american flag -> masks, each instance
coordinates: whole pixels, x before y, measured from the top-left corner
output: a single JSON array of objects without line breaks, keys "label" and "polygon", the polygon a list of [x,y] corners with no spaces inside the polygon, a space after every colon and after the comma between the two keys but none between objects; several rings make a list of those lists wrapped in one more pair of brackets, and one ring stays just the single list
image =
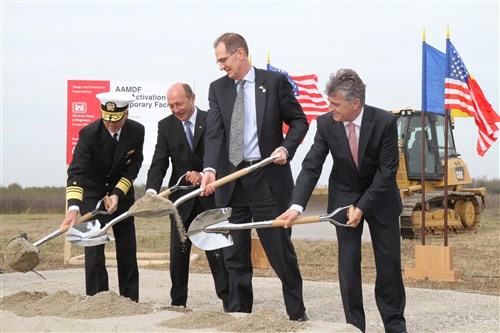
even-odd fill
[{"label": "american flag", "polygon": [[[328,111],[328,106],[322,95],[317,88],[318,79],[315,74],[301,75],[290,75],[284,70],[271,66],[269,62],[267,65],[267,70],[279,72],[285,75],[293,87],[294,93],[306,116],[309,124],[320,115]],[[286,133],[285,129],[283,133]]]},{"label": "american flag", "polygon": [[445,83],[445,109],[462,111],[474,118],[479,131],[479,136],[477,144],[477,151],[480,156],[483,156],[489,148],[497,139],[496,134],[498,130],[496,123],[500,121],[500,117],[486,99],[476,80],[470,75],[460,56],[448,37],[447,42],[447,63]]}]

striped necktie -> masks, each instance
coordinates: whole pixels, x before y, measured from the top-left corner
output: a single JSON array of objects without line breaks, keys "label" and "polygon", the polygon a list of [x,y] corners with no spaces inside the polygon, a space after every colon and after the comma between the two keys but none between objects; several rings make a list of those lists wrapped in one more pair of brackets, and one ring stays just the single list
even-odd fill
[{"label": "striped necktie", "polygon": [[243,88],[245,80],[242,80],[238,82],[239,87],[233,110],[231,121],[230,131],[229,150],[229,161],[236,167],[241,163],[243,159],[244,149],[244,112],[245,114],[244,105],[244,90]]},{"label": "striped necktie", "polygon": [[193,135],[191,129],[191,123],[189,120],[184,123],[184,124],[186,136],[189,146],[192,151],[193,148]]},{"label": "striped necktie", "polygon": [[355,124],[351,122],[349,122],[347,126],[348,128],[348,139],[349,145],[354,162],[357,168],[358,168],[358,140],[356,134],[355,128]]}]

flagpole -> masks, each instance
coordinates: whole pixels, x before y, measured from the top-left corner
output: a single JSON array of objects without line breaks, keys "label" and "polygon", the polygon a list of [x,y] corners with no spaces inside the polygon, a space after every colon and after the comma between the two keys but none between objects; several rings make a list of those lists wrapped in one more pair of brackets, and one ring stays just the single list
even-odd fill
[{"label": "flagpole", "polygon": [[[448,245],[448,138],[448,130],[448,123],[451,111],[450,109],[445,109],[445,138],[444,143],[445,147],[444,152],[444,200],[443,204],[444,212],[444,231],[443,229],[444,246],[447,247]],[[447,28],[446,39],[447,37],[446,52],[447,55],[446,60],[446,78],[450,77],[449,73],[450,71],[450,57],[449,52],[452,52],[449,48],[449,40],[450,36],[449,27]]]},{"label": "flagpole", "polygon": [[[420,229],[421,237],[421,244],[425,246],[425,236],[426,232],[425,219],[425,160],[425,132],[424,134],[425,126],[425,119],[424,112],[429,110],[421,110],[421,114],[422,138],[421,137],[422,144],[422,148],[421,179],[421,231]],[[426,41],[425,27],[423,33],[422,62],[423,66],[422,71],[422,106],[427,106],[427,87],[425,86],[427,81],[426,60],[426,51],[425,47]]]}]

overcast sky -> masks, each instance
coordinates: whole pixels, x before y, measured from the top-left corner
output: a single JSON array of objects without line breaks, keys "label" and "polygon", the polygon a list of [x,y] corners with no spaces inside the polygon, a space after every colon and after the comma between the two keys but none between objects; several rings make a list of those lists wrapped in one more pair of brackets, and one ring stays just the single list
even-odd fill
[{"label": "overcast sky", "polygon": [[[264,68],[269,51],[272,64],[293,74],[318,74],[319,88],[322,93],[330,74],[340,68],[354,68],[367,84],[366,103],[386,109],[421,108],[421,72],[422,30],[426,29],[428,43],[445,52],[446,28],[450,26],[451,40],[471,73],[476,79],[495,110],[499,111],[499,1],[411,1],[351,1],[347,2],[307,1],[302,2],[250,1],[108,2],[74,1],[2,1],[1,26],[1,167],[0,184],[4,186],[15,183],[25,186],[66,186],[66,148],[67,80],[89,80],[194,82],[198,107],[207,110],[208,84],[223,75],[216,66],[212,42],[221,34],[229,31],[241,33],[247,40],[254,66]],[[474,177],[499,177],[499,141],[482,158],[476,152],[477,129],[472,118],[458,120],[455,133],[456,145]],[[316,125],[313,121],[311,129],[293,161],[294,175],[298,174],[301,160],[311,145]],[[136,183],[144,183],[146,169]],[[325,185],[328,170],[323,172],[322,181]]]}]

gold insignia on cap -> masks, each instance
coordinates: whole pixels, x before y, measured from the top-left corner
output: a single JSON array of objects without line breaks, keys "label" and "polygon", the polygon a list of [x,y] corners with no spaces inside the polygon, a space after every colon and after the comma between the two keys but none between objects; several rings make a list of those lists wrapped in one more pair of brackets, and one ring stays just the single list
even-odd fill
[{"label": "gold insignia on cap", "polygon": [[126,110],[122,112],[110,112],[103,110],[101,112],[102,116],[102,120],[103,119],[107,121],[114,122],[120,121],[123,117],[125,113]]},{"label": "gold insignia on cap", "polygon": [[114,112],[116,107],[116,104],[113,102],[108,102],[104,105],[106,106],[106,110],[110,112]]}]

